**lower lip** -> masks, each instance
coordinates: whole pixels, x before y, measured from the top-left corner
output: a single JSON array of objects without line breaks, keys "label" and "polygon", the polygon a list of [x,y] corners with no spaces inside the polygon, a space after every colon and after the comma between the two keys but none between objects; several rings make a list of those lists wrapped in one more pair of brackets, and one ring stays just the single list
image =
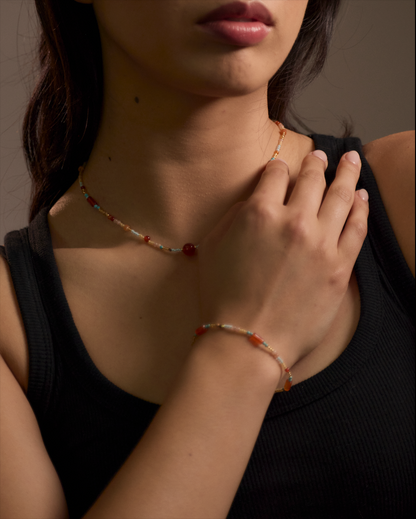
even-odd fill
[{"label": "lower lip", "polygon": [[249,46],[261,43],[271,31],[271,27],[268,26],[261,22],[241,22],[225,20],[222,20],[198,25],[201,29],[215,36],[217,40],[222,42],[240,46]]}]

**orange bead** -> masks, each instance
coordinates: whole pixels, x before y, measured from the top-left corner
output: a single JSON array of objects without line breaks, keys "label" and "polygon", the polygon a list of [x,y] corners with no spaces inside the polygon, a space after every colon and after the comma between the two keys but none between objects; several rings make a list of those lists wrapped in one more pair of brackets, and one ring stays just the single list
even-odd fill
[{"label": "orange bead", "polygon": [[203,326],[201,327],[196,330],[196,334],[200,336],[201,335],[205,334],[208,330],[209,329],[207,329]]},{"label": "orange bead", "polygon": [[265,341],[261,337],[256,334],[252,334],[254,335],[250,336],[248,340],[256,347],[260,346]]},{"label": "orange bead", "polygon": [[285,384],[284,389],[286,392],[290,391],[290,390],[292,386],[292,381],[291,383],[288,379]]}]

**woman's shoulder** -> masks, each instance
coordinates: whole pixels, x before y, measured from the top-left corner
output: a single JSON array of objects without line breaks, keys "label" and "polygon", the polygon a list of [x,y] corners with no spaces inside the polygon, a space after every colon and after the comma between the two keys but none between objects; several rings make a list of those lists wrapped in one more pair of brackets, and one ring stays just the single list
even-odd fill
[{"label": "woman's shoulder", "polygon": [[0,255],[0,303],[1,315],[0,338],[0,354],[3,358],[25,393],[27,392],[29,373],[29,356],[27,340],[24,326],[13,283],[7,260]]},{"label": "woman's shoulder", "polygon": [[363,146],[363,153],[372,170],[379,189],[382,200],[397,240],[410,269],[415,277],[415,131],[410,131],[387,136],[371,142]]}]

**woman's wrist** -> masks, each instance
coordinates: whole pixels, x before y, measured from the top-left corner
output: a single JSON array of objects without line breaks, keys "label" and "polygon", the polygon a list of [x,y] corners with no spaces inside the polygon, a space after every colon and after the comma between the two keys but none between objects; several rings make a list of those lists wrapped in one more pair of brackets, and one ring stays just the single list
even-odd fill
[{"label": "woman's wrist", "polygon": [[190,355],[191,361],[200,362],[212,366],[219,371],[225,371],[229,377],[231,384],[242,384],[251,387],[264,388],[267,392],[269,388],[273,393],[284,375],[280,366],[266,351],[252,346],[245,336],[214,329],[198,338],[194,345]]}]

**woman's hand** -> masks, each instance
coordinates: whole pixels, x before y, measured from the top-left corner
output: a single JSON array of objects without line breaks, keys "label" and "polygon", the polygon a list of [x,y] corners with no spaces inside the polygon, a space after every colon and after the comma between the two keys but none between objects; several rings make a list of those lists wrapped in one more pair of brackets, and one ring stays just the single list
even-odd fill
[{"label": "woman's hand", "polygon": [[289,182],[288,165],[278,160],[268,164],[252,196],[246,201],[234,205],[217,226],[200,244],[199,252],[201,301],[203,322],[231,324],[257,333],[281,355],[287,365],[292,366],[320,344],[329,331],[347,291],[354,266],[368,232],[369,204],[360,197],[356,189],[361,169],[361,162],[357,153],[355,164],[343,157],[338,168],[336,177],[322,203],[326,188],[325,171],[328,165],[325,153],[319,152],[326,162],[311,153],[305,158],[297,181],[288,203],[284,206]]}]

